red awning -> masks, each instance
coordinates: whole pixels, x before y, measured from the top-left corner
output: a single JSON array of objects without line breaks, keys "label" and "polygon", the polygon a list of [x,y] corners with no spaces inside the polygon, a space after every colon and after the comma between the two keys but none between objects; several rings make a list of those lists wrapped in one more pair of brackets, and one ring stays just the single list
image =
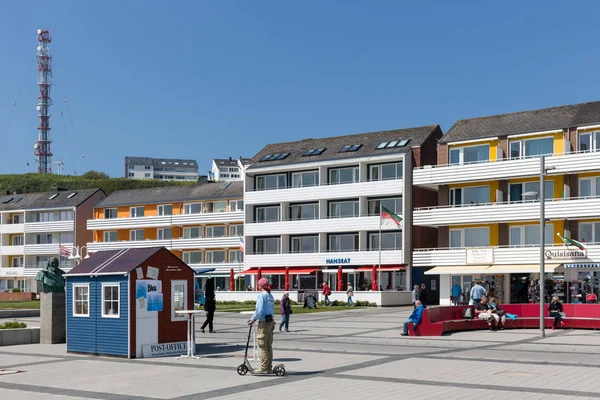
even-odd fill
[{"label": "red awning", "polygon": [[[389,266],[391,265],[384,265],[386,266],[381,266],[381,271],[400,271],[405,269],[405,265],[395,265]],[[368,266],[370,267],[361,267],[357,268],[357,271],[372,271],[373,266]],[[379,271],[379,267],[375,265],[376,270]]]},{"label": "red awning", "polygon": [[[320,269],[317,268],[309,268],[293,267],[289,267],[289,273],[292,274],[304,275],[308,275]],[[264,277],[264,275],[284,275],[286,270],[285,268],[277,268],[261,267],[261,273]],[[252,268],[241,272],[240,275],[256,275],[259,269],[256,268]]]}]

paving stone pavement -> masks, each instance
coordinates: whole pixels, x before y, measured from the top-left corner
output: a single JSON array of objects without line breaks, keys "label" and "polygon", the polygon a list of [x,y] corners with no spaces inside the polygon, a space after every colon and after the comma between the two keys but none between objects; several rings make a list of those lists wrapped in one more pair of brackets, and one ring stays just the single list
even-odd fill
[{"label": "paving stone pavement", "polygon": [[319,398],[342,399],[442,398],[446,400],[469,398],[504,399],[583,399],[600,398],[600,331],[568,330],[547,331],[547,337],[542,339],[537,330],[476,331],[456,333],[441,337],[403,337],[399,335],[402,323],[410,313],[410,308],[371,308],[313,314],[293,314],[291,318],[289,334],[276,332],[274,346],[275,363],[285,363],[288,374],[284,377],[238,375],[235,370],[242,360],[248,330],[246,323],[248,315],[218,312],[215,317],[215,334],[197,332],[197,352],[207,356],[198,360],[178,360],[174,357],[135,360],[67,354],[64,345],[32,345],[0,347],[0,370],[21,371],[13,374],[0,374],[0,399],[30,399],[34,396],[42,396],[46,399],[293,399]]}]

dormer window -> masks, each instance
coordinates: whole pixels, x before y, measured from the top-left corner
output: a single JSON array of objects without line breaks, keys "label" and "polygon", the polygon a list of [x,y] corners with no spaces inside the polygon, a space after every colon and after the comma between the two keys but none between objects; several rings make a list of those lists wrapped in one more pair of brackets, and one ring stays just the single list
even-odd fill
[{"label": "dormer window", "polygon": [[338,152],[338,153],[355,152],[362,147],[362,144],[359,144],[355,145],[347,145],[342,147]]}]

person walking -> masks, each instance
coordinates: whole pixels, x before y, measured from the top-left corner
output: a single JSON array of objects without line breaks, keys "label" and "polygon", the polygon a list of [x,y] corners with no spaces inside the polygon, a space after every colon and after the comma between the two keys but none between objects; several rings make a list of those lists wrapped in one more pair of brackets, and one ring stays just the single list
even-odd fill
[{"label": "person walking", "polygon": [[210,334],[211,333],[216,333],[213,328],[213,323],[214,315],[216,308],[216,302],[214,284],[214,278],[209,278],[205,285],[204,295],[205,297],[204,308],[206,315],[206,319],[201,327],[202,333],[205,333],[205,329],[208,324]]},{"label": "person walking", "polygon": [[271,293],[269,282],[267,278],[261,278],[256,285],[260,292],[256,302],[256,309],[248,324],[252,325],[258,321],[258,329],[257,340],[260,351],[259,357],[260,361],[260,368],[254,371],[255,374],[267,374],[272,373],[273,349],[272,351],[273,334],[275,325],[274,318],[274,299]]},{"label": "person walking", "polygon": [[481,281],[476,281],[474,286],[471,288],[470,295],[470,305],[476,305],[480,303],[482,298],[487,294],[487,292],[485,288],[481,285]]},{"label": "person walking", "polygon": [[353,307],[355,305],[352,299],[354,292],[353,293],[353,288],[350,282],[348,282],[347,285],[347,303],[346,307],[351,306]]},{"label": "person walking", "polygon": [[408,325],[411,324],[413,325],[413,330],[416,330],[417,326],[421,321],[423,312],[424,311],[424,307],[419,300],[415,300],[415,307],[416,307],[410,315],[408,319],[403,324],[403,331],[400,336],[408,336],[409,334],[408,329]]},{"label": "person walking", "polygon": [[415,284],[413,288],[411,299],[413,305],[413,309],[416,309],[417,307],[416,303],[419,299],[419,295],[420,289],[419,285]]},{"label": "person walking", "polygon": [[553,323],[552,330],[555,330],[560,323],[560,327],[566,325],[562,319],[564,315],[562,303],[560,303],[558,296],[553,296],[551,302],[548,306],[549,317],[554,319]]},{"label": "person walking", "polygon": [[323,283],[322,288],[322,293],[324,296],[324,304],[325,306],[329,306],[331,303],[329,297],[331,294],[331,290],[327,283]]},{"label": "person walking", "polygon": [[461,294],[462,296],[462,289],[458,281],[455,281],[452,287],[451,293],[452,295],[452,299],[454,306],[458,306],[460,299]]},{"label": "person walking", "polygon": [[424,308],[427,308],[427,293],[426,286],[423,282],[423,284],[421,284],[419,295],[419,300]]},{"label": "person walking", "polygon": [[280,311],[282,318],[281,322],[279,326],[280,333],[285,325],[285,332],[289,332],[289,324],[290,314],[292,314],[291,303],[289,297],[289,293],[285,292],[282,297],[280,304]]}]

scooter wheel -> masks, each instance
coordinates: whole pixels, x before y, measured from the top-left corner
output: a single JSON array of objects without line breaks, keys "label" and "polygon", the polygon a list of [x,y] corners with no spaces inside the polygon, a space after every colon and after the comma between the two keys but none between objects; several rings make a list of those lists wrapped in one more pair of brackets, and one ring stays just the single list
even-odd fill
[{"label": "scooter wheel", "polygon": [[245,364],[240,364],[237,369],[237,373],[242,376],[247,374],[248,370],[248,369]]},{"label": "scooter wheel", "polygon": [[285,375],[286,371],[284,367],[282,366],[278,366],[274,368],[274,371],[275,375],[280,377]]}]

